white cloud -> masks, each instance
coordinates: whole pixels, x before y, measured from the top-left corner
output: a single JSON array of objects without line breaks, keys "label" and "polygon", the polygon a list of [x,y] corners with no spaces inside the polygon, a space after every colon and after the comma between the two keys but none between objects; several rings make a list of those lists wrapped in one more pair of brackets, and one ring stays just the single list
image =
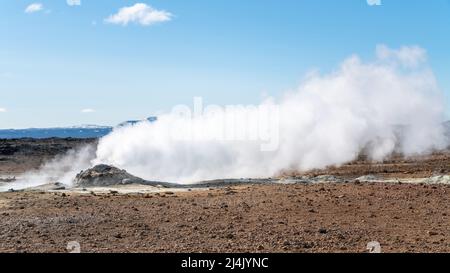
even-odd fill
[{"label": "white cloud", "polygon": [[67,5],[72,6],[80,6],[81,4],[81,0],[67,0],[66,3],[67,1]]},{"label": "white cloud", "polygon": [[170,21],[174,15],[169,12],[162,10],[158,10],[146,4],[142,3],[138,3],[134,5],[129,7],[124,7],[119,10],[118,13],[112,15],[105,19],[105,22],[113,24],[118,24],[126,26],[130,23],[141,24],[139,25],[147,26],[158,23]]},{"label": "white cloud", "polygon": [[382,1],[380,0],[367,0],[367,4],[371,6],[380,6],[382,5]]},{"label": "white cloud", "polygon": [[416,67],[421,64],[427,61],[427,54],[426,50],[418,46],[404,46],[399,49],[391,49],[384,45],[378,45],[376,49],[377,57],[382,61],[387,61],[393,63],[399,64],[406,67]]},{"label": "white cloud", "polygon": [[25,12],[26,13],[33,13],[37,12],[42,11],[44,7],[43,4],[39,3],[33,3],[26,7]]},{"label": "white cloud", "polygon": [[89,108],[85,108],[87,109],[83,109],[82,108],[81,113],[94,113],[95,111],[96,110]]},{"label": "white cloud", "polygon": [[7,112],[7,109],[3,108],[0,107],[0,113],[4,113]]}]

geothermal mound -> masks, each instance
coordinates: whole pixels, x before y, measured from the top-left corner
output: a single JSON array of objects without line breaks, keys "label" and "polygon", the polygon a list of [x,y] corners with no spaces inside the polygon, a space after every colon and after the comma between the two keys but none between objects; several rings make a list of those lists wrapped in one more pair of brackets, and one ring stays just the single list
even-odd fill
[{"label": "geothermal mound", "polygon": [[132,175],[125,171],[112,166],[102,164],[81,172],[77,175],[74,182],[76,187],[101,187],[118,185],[139,184],[147,184],[147,181]]}]

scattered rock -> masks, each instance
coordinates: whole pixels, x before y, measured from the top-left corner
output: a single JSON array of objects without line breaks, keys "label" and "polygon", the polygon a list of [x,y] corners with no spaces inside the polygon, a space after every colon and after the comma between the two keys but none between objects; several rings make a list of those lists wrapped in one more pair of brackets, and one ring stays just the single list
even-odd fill
[{"label": "scattered rock", "polygon": [[321,228],[317,231],[321,234],[327,234],[328,232],[328,230],[324,228]]},{"label": "scattered rock", "polygon": [[234,237],[234,235],[230,233],[228,234],[226,234],[225,238],[228,239],[233,239]]}]

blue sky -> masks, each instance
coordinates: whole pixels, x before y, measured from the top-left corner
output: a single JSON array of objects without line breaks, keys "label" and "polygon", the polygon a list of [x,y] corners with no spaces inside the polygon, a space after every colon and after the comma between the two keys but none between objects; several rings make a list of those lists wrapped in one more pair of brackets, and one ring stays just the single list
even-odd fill
[{"label": "blue sky", "polygon": [[[0,128],[44,127],[83,124],[113,125],[128,119],[142,118],[165,111],[180,103],[191,105],[194,96],[202,96],[206,103],[223,104],[257,104],[265,94],[276,96],[287,90],[295,88],[309,70],[316,68],[326,72],[336,67],[343,59],[355,53],[366,59],[373,59],[376,44],[385,44],[393,48],[405,45],[418,45],[427,50],[430,63],[443,90],[450,95],[450,0],[382,0],[381,5],[368,5],[367,0],[244,0],[147,0],[81,0],[81,5],[68,5],[65,0],[9,0],[1,2],[0,15]],[[130,17],[126,13],[118,14],[120,8],[133,6],[138,3],[145,4],[150,17]],[[124,25],[127,19],[137,19]]]}]

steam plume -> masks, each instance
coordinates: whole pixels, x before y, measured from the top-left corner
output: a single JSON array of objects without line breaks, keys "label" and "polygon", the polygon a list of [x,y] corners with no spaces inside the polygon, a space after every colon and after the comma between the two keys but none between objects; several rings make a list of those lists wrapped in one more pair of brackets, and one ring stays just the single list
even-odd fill
[{"label": "steam plume", "polygon": [[66,154],[58,156],[52,160],[44,164],[39,170],[27,172],[18,180],[13,183],[0,187],[0,192],[10,189],[18,190],[22,189],[46,184],[59,182],[68,185],[72,185],[73,179],[79,171],[91,167],[91,162],[95,156],[95,149],[94,145],[88,145],[77,149],[68,151]]},{"label": "steam plume", "polygon": [[348,58],[334,71],[328,74],[310,73],[296,90],[289,91],[279,98],[268,98],[259,105],[251,107],[231,106],[225,108],[210,105],[199,113],[197,101],[193,112],[186,106],[175,107],[172,112],[159,116],[157,123],[143,122],[137,125],[119,128],[100,140],[97,149],[90,145],[78,150],[71,151],[47,163],[39,170],[25,174],[19,181],[7,185],[8,188],[20,189],[55,182],[60,182],[70,185],[78,172],[100,163],[110,164],[128,171],[145,179],[184,183],[224,178],[259,177],[273,176],[283,170],[295,170],[302,171],[347,163],[353,160],[363,151],[373,160],[381,160],[396,152],[409,156],[446,148],[449,144],[443,123],[445,119],[445,109],[443,93],[439,88],[432,71],[427,64],[426,51],[419,47],[402,47],[396,51],[382,45],[377,47],[375,61],[365,63],[356,55]]},{"label": "steam plume", "polygon": [[[395,50],[378,45],[375,60],[371,62],[364,62],[356,55],[348,58],[333,72],[328,74],[310,73],[296,90],[288,92],[278,99],[272,98],[265,100],[259,106],[247,109],[233,108],[229,111],[235,122],[227,122],[227,116],[214,111],[209,115],[181,117],[177,111],[160,116],[157,122],[121,128],[100,140],[96,159],[92,162],[111,164],[147,179],[180,182],[187,182],[223,178],[258,177],[272,176],[285,169],[304,170],[342,164],[354,160],[363,149],[372,160],[381,160],[395,151],[401,152],[406,156],[427,153],[435,149],[444,149],[448,144],[442,124],[445,118],[445,109],[443,93],[439,88],[432,71],[427,64],[426,51],[419,47],[405,47]],[[271,139],[257,138],[242,138],[210,137],[216,132],[223,134],[236,129],[236,122],[247,121],[241,129],[251,135],[257,135],[264,131]],[[269,122],[269,127],[261,131],[263,120],[258,108],[277,106],[276,115],[267,115],[268,119],[276,117],[276,122]],[[274,149],[264,150],[261,145],[262,139],[276,145]],[[189,138],[179,139],[181,134],[188,134]]]}]

